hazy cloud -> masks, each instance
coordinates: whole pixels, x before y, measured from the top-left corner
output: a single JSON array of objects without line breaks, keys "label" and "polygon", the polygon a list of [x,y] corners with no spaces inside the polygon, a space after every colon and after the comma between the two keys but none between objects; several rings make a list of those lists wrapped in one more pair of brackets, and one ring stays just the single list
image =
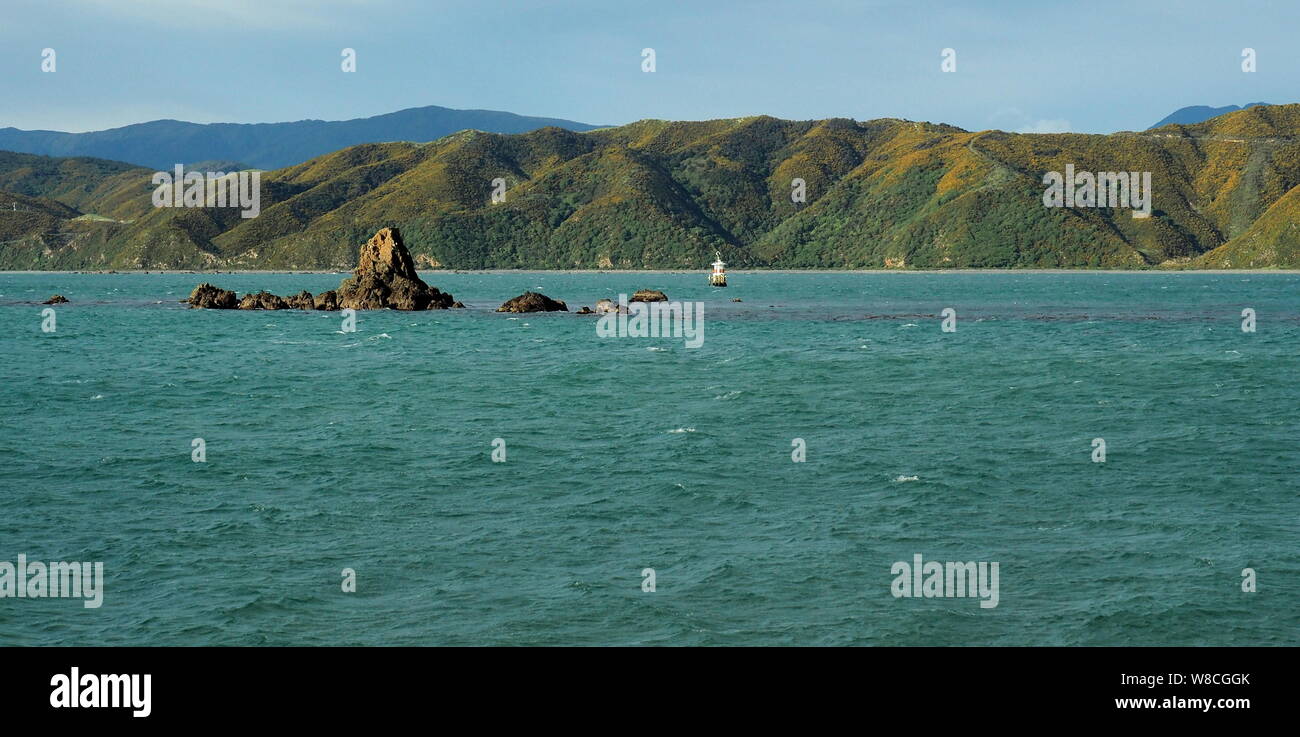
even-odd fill
[{"label": "hazy cloud", "polygon": [[1070,121],[1062,119],[1042,119],[1031,124],[1020,127],[1016,132],[1021,133],[1060,133],[1073,132]]},{"label": "hazy cloud", "polygon": [[84,6],[106,17],[177,27],[258,29],[298,29],[336,24],[340,11],[375,8],[389,4],[383,0],[128,0],[71,0],[71,4]]}]

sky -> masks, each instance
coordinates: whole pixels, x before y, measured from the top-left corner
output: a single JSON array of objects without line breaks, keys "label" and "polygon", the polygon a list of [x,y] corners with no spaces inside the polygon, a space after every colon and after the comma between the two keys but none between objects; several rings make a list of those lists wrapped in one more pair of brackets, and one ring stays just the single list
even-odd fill
[{"label": "sky", "polygon": [[[365,117],[423,105],[500,110],[614,126],[646,118],[697,120],[765,114],[792,119],[889,117],[947,123],[971,130],[1111,132],[1142,129],[1184,106],[1300,102],[1299,4],[1293,0],[746,0],[6,0],[0,10],[0,127],[78,131],[97,130],[162,118],[207,122],[268,122]],[[356,72],[342,72],[342,49],[356,50]],[[1255,49],[1256,72],[1242,72],[1244,48]],[[943,49],[955,51],[956,71],[942,72]],[[54,49],[55,72],[42,72],[43,50]],[[643,72],[643,49],[654,49],[655,72]]]}]

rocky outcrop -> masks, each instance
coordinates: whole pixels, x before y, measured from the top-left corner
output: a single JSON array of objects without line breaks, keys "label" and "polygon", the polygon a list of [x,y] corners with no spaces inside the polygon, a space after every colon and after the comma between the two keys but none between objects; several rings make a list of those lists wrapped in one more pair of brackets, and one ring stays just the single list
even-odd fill
[{"label": "rocky outcrop", "polygon": [[222,289],[209,283],[202,283],[193,290],[188,300],[191,309],[234,309],[239,306],[239,301],[234,291]]},{"label": "rocky outcrop", "polygon": [[597,301],[594,311],[599,314],[625,312],[625,308],[621,307],[618,303],[606,298],[603,298]]},{"label": "rocky outcrop", "polygon": [[263,290],[256,293],[246,294],[239,303],[238,309],[243,310],[273,310],[288,309],[289,306],[283,298]]},{"label": "rocky outcrop", "polygon": [[464,309],[465,305],[459,301],[455,301],[451,306],[452,308],[459,309]]},{"label": "rocky outcrop", "polygon": [[577,314],[586,315],[595,313],[592,309],[586,306],[582,306],[574,313]]},{"label": "rocky outcrop", "polygon": [[668,297],[662,291],[643,289],[636,291],[628,301],[631,302],[655,302],[668,301]]},{"label": "rocky outcrop", "polygon": [[284,301],[290,309],[310,310],[314,309],[315,303],[315,298],[309,291],[303,290],[297,294],[285,297]]},{"label": "rocky outcrop", "polygon": [[330,290],[315,296],[305,290],[285,298],[263,291],[247,294],[240,300],[234,292],[203,283],[196,287],[187,301],[191,308],[265,310],[294,309],[335,311],[343,308],[417,310],[464,307],[450,295],[426,284],[417,276],[411,255],[403,243],[396,228],[383,228],[361,248],[358,265],[351,277],[343,281],[337,290]]},{"label": "rocky outcrop", "polygon": [[63,296],[59,294],[55,294],[47,300],[42,303],[47,305],[68,303],[70,301]]},{"label": "rocky outcrop", "polygon": [[337,293],[333,290],[329,290],[321,293],[314,298],[314,309],[325,311],[334,311],[340,309],[338,304]]},{"label": "rocky outcrop", "polygon": [[351,277],[343,282],[337,291],[338,303],[341,308],[414,310],[443,309],[450,308],[455,301],[452,296],[426,284],[417,275],[411,255],[403,243],[397,228],[384,228],[379,231],[361,248],[358,264]]},{"label": "rocky outcrop", "polygon": [[554,300],[542,294],[529,291],[507,301],[497,309],[498,312],[525,313],[551,311],[568,311],[567,305],[562,301]]}]

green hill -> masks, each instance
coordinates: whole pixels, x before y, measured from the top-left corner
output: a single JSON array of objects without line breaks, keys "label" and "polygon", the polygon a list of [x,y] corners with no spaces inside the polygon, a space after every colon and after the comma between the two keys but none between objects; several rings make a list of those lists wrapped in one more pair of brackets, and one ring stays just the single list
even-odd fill
[{"label": "green hill", "polygon": [[[1147,132],[1104,135],[971,132],[944,125],[891,119],[790,121],[765,117],[693,122],[648,121],[584,132],[549,127],[513,136],[465,130],[430,143],[384,143],[353,146],[286,168],[262,173],[261,215],[244,220],[235,209],[152,208],[148,170],[94,159],[52,159],[0,153],[0,190],[45,198],[106,219],[74,249],[9,247],[0,256],[4,268],[351,268],[359,245],[381,226],[400,227],[421,268],[704,268],[717,249],[734,266],[784,268],[1299,267],[1293,215],[1300,202],[1300,105],[1254,107],[1192,125],[1171,125]],[[1044,171],[1063,171],[1069,163],[1079,170],[1151,172],[1154,194],[1151,218],[1135,219],[1127,208],[1049,208],[1042,205]],[[794,179],[806,182],[806,202],[791,202]],[[505,202],[492,204],[493,180],[505,180]]]}]

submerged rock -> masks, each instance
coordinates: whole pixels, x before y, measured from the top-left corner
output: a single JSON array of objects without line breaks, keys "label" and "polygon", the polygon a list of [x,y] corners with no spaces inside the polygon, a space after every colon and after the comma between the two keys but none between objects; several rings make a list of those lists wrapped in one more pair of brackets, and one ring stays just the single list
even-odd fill
[{"label": "submerged rock", "polygon": [[47,300],[42,303],[48,305],[53,304],[60,304],[67,303],[70,301],[63,296],[59,294],[55,294]]},{"label": "submerged rock", "polygon": [[521,313],[552,311],[568,311],[567,305],[562,301],[554,300],[542,294],[529,291],[507,301],[497,309],[498,312]]},{"label": "submerged rock", "polygon": [[364,309],[381,309],[388,308],[404,310],[447,309],[455,302],[452,296],[426,284],[417,275],[412,257],[395,228],[382,228],[361,248],[358,264],[351,278],[344,280],[337,291],[338,303],[341,308]]},{"label": "submerged rock", "polygon": [[631,302],[655,302],[668,301],[668,297],[662,291],[643,289],[636,291],[628,301]]},{"label": "submerged rock", "polygon": [[222,289],[206,282],[197,286],[192,292],[188,300],[191,309],[235,309],[240,305],[235,291]]}]

